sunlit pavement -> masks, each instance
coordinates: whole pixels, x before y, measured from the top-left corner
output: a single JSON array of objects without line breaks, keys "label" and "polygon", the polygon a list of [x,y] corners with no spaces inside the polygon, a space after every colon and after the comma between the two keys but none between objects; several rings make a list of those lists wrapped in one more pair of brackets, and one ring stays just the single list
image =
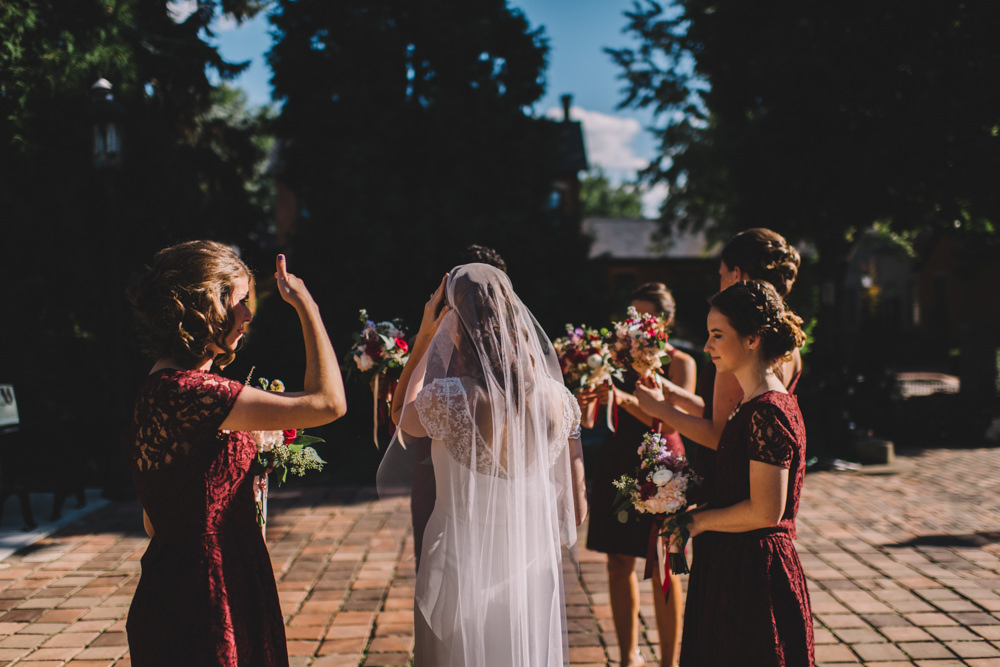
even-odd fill
[{"label": "sunlit pavement", "polygon": [[[817,472],[807,475],[799,523],[798,549],[810,581],[819,665],[918,666],[1000,666],[1000,448],[899,452],[894,468],[847,472]],[[406,499],[378,500],[370,488],[307,488],[272,491],[268,540],[280,593],[292,666],[407,665],[411,662],[414,565]],[[129,665],[124,623],[146,541],[136,503],[111,503],[98,508],[0,561],[0,662],[21,667],[88,667]],[[567,601],[572,665],[618,664],[603,555],[581,550],[579,574],[567,567]],[[649,585],[642,585],[642,650],[651,665],[658,650]]]}]

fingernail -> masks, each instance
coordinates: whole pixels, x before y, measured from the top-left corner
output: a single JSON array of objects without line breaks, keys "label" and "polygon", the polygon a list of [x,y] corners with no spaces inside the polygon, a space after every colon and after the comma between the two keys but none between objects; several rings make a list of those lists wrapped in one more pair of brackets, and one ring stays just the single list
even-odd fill
[{"label": "fingernail", "polygon": [[279,260],[285,260],[285,258],[284,254],[279,254],[278,257]]}]

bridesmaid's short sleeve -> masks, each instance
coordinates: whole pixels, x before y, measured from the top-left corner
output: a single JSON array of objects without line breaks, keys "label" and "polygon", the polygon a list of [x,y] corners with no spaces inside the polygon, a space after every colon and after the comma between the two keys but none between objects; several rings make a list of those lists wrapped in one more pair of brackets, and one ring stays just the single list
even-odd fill
[{"label": "bridesmaid's short sleeve", "polygon": [[225,378],[216,374],[192,372],[179,376],[176,382],[170,384],[170,395],[167,399],[175,413],[177,420],[185,430],[198,433],[217,431],[230,412],[244,385],[239,382]]},{"label": "bridesmaid's short sleeve", "polygon": [[750,460],[754,460],[788,469],[791,465],[798,447],[795,436],[787,416],[775,405],[768,403],[763,403],[755,406],[750,421],[749,449],[748,453]]}]

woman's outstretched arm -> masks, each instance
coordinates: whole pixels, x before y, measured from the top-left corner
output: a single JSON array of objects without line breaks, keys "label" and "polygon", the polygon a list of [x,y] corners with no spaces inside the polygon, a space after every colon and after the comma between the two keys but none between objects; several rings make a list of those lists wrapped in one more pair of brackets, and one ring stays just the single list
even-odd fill
[{"label": "woman's outstretched arm", "polygon": [[[731,373],[718,374],[715,382],[712,419],[686,413],[670,403],[665,397],[663,387],[659,385],[652,387],[645,385],[637,385],[635,394],[641,409],[664,422],[669,427],[679,432],[685,437],[711,449],[717,449],[719,440],[729,415],[742,397],[742,391]],[[729,382],[735,385],[735,393]]]}]

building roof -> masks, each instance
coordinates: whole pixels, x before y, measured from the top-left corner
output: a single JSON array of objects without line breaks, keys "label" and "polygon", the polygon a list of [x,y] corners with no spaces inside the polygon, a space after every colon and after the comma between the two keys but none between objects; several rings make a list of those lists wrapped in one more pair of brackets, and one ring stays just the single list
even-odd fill
[{"label": "building roof", "polygon": [[656,238],[660,223],[656,220],[612,218],[587,218],[582,222],[583,233],[594,239],[589,254],[590,258],[606,258],[624,260],[699,259],[719,257],[722,244],[715,242],[710,243],[703,232],[686,232],[673,229],[662,241]]}]

